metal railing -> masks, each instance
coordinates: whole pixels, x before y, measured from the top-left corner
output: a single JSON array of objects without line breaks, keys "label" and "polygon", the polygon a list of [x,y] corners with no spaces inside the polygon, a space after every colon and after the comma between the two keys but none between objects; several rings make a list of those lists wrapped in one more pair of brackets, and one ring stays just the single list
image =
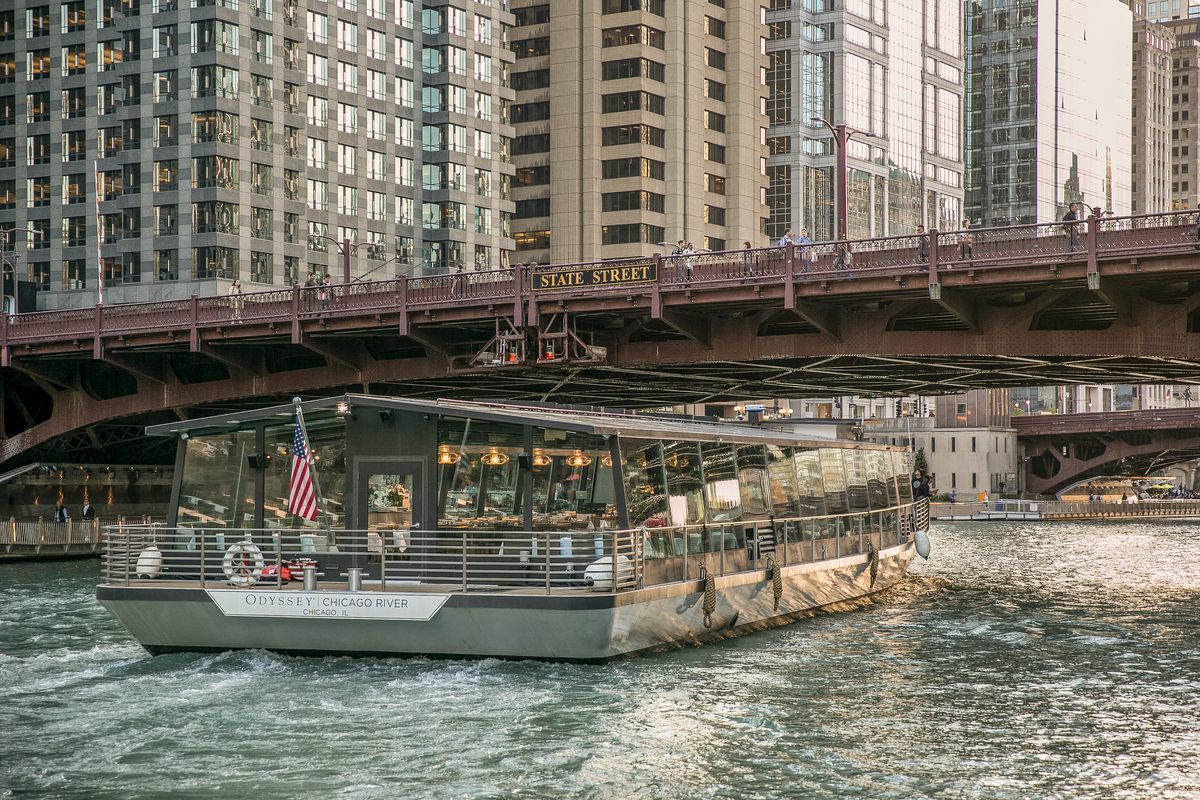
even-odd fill
[{"label": "metal railing", "polygon": [[[39,518],[35,520],[19,520],[11,519],[0,524],[0,546],[9,546],[13,545],[29,547],[87,544],[98,545],[103,541],[102,532],[105,527],[113,525],[124,524],[125,520],[121,518],[82,520],[70,519],[64,522],[56,522],[52,519]],[[142,523],[150,524],[149,518],[140,518]]]},{"label": "metal railing", "polygon": [[611,592],[701,578],[702,571],[723,575],[863,554],[908,542],[914,526],[928,527],[927,502],[872,511],[613,531],[358,530],[169,528],[155,525],[115,525],[104,529],[103,577],[106,583],[126,585],[147,580],[226,584],[284,589],[283,568],[288,566],[292,583],[301,579],[303,566],[315,561],[319,582],[350,585],[352,569],[367,585],[383,590],[419,586],[460,592],[511,590],[542,593],[576,590]]},{"label": "metal railing", "polygon": [[1021,515],[1047,520],[1058,519],[1090,519],[1200,516],[1200,500],[1141,500],[1136,502],[1102,501],[1093,502],[1048,500],[1020,500],[999,499],[986,502],[971,501],[950,503],[946,502],[931,504],[932,519],[1003,517]]},{"label": "metal railing", "polygon": [[[741,285],[778,285],[789,277],[798,284],[813,280],[873,278],[927,272],[931,283],[953,270],[1086,263],[1091,271],[1099,260],[1195,253],[1197,213],[1190,211],[1082,221],[1070,226],[1062,222],[928,233],[925,238],[911,235],[844,241],[852,257],[850,266],[835,264],[838,244],[833,242],[669,256],[657,256],[580,264],[527,266],[426,276],[410,276],[321,287],[298,286],[243,294],[234,299],[223,295],[25,313],[0,317],[0,345],[135,334],[139,332],[222,327],[249,322],[297,321],[313,317],[362,315],[467,304],[486,309],[489,317],[502,313],[495,306],[521,303],[540,297],[562,300],[629,291],[631,286],[656,287],[662,291],[685,291]],[[656,263],[657,278],[640,284],[588,285],[535,289],[533,277],[542,271],[643,264]]]}]

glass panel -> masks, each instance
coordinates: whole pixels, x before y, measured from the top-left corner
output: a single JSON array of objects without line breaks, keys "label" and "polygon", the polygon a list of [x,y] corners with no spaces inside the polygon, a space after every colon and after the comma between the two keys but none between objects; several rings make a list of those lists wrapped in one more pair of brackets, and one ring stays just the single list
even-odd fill
[{"label": "glass panel", "polygon": [[850,511],[868,510],[868,501],[865,451],[860,450],[842,450],[846,474]]},{"label": "glass panel", "polygon": [[581,530],[614,528],[618,524],[614,500],[611,455],[607,440],[602,437],[554,429],[535,428],[533,432],[534,448],[531,459],[534,472],[534,530]]},{"label": "glass panel", "polygon": [[897,477],[897,487],[899,494],[899,503],[904,504],[913,503],[912,479],[913,473],[908,473],[908,457],[903,453],[893,451],[891,455],[894,471]]},{"label": "glass panel", "polygon": [[438,528],[483,528],[505,530],[521,530],[518,457],[523,451],[523,430],[519,425],[442,418],[439,423],[439,431],[437,460],[440,464]]},{"label": "glass panel", "polygon": [[798,505],[795,475],[793,468],[793,448],[767,445],[766,449],[767,459],[767,472],[769,481],[771,506],[775,515],[781,517],[798,516]]},{"label": "glass panel", "polygon": [[826,510],[826,514],[839,514],[846,513],[848,509],[846,493],[846,480],[841,449],[824,449],[819,451],[820,456],[821,474],[823,482]]},{"label": "glass panel", "polygon": [[367,530],[376,530],[381,528],[410,527],[412,523],[412,508],[413,476],[409,474],[370,474],[367,479]]},{"label": "glass panel", "polygon": [[668,509],[670,522],[674,525],[698,524],[704,521],[705,513],[699,448],[695,442],[663,441],[664,463],[668,494]]},{"label": "glass panel", "polygon": [[893,486],[890,473],[891,469],[891,464],[888,451],[880,450],[869,450],[865,453],[866,467],[867,491],[869,505],[872,510],[879,510],[891,507],[895,504]]},{"label": "glass panel", "polygon": [[743,515],[748,516],[765,517],[771,512],[770,493],[768,487],[766,454],[763,445],[748,445],[739,447],[737,452],[738,478]]},{"label": "glass panel", "polygon": [[305,420],[314,466],[314,480],[318,494],[319,517],[313,524],[288,512],[288,497],[295,437],[295,422],[268,426],[265,433],[265,451],[267,455],[264,500],[264,527],[330,526],[338,529],[345,526],[344,498],[346,469],[345,452],[345,421],[333,415],[323,417],[315,415]]},{"label": "glass panel", "polygon": [[723,522],[742,519],[741,495],[735,463],[734,445],[730,444],[703,442],[700,446],[704,483],[704,494],[708,522]]},{"label": "glass panel", "polygon": [[182,527],[219,527],[223,528],[252,527],[254,519],[254,500],[255,486],[254,473],[249,465],[248,456],[255,451],[256,433],[252,430],[207,436],[194,436],[187,441],[180,493],[177,526]]},{"label": "glass panel", "polygon": [[825,501],[822,472],[819,451],[814,449],[798,449],[793,456],[793,464],[796,474],[798,499],[800,506],[800,516],[822,516],[828,513]]},{"label": "glass panel", "polygon": [[657,442],[633,439],[620,439],[620,446],[623,462],[623,469],[630,524],[634,526],[663,527],[667,526],[667,497],[665,489],[661,445]]}]

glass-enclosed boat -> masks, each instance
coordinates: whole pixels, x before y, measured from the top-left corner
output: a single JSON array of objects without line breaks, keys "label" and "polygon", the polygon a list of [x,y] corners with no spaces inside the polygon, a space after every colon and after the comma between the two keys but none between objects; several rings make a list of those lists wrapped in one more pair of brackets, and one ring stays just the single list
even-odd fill
[{"label": "glass-enclosed boat", "polygon": [[[163,526],[109,528],[99,599],[150,652],[264,648],[283,652],[600,660],[667,647],[699,643],[789,622],[817,611],[849,607],[897,583],[915,555],[914,541],[928,526],[927,504],[911,496],[906,451],[858,442],[805,439],[768,427],[547,407],[348,395],[151,427],[146,433],[179,439],[169,518]],[[316,501],[312,520],[296,510],[296,448],[300,441]]]}]

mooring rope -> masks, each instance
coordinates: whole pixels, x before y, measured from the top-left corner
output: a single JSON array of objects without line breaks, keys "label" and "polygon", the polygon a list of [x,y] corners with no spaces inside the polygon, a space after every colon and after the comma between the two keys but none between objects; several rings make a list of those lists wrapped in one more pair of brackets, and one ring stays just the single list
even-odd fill
[{"label": "mooring rope", "polygon": [[703,578],[704,583],[702,607],[704,614],[704,624],[706,628],[711,628],[712,624],[712,616],[716,609],[717,601],[715,579],[711,573],[705,568]]},{"label": "mooring rope", "polygon": [[778,563],[772,558],[768,558],[768,574],[772,583],[774,604],[774,610],[778,611],[781,597],[783,592],[783,582],[781,570]]},{"label": "mooring rope", "polygon": [[870,586],[873,587],[877,579],[879,563],[879,554],[872,541],[868,541],[868,559],[870,575]]}]

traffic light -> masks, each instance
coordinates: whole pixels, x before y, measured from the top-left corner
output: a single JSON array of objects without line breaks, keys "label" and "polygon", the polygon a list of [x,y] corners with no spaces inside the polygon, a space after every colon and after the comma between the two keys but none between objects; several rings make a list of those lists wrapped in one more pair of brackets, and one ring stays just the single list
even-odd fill
[{"label": "traffic light", "polygon": [[898,418],[902,416],[902,401],[898,398],[895,402],[895,416]]}]

